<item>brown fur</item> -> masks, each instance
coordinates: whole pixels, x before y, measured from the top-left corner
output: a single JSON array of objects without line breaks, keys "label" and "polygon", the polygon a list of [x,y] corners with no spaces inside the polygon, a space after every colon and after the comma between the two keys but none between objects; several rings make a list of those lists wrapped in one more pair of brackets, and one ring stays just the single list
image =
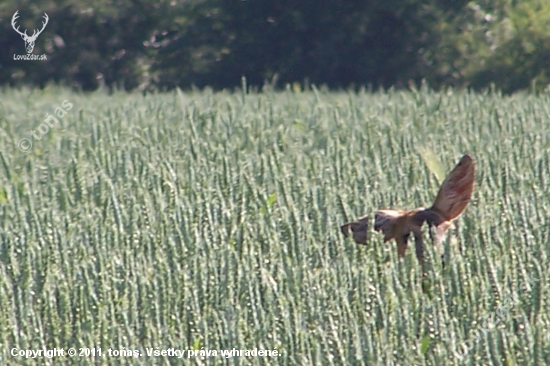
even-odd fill
[{"label": "brown fur", "polygon": [[[460,160],[441,185],[436,197],[432,206],[426,209],[420,208],[409,210],[397,210],[389,209],[374,211],[374,230],[384,234],[384,243],[395,238],[399,258],[403,257],[406,251],[410,234],[414,235],[416,251],[416,255],[420,263],[423,264],[423,241],[421,228],[425,222],[436,228],[437,240],[443,258],[442,241],[446,231],[454,220],[464,211],[471,199],[474,187],[475,175],[475,165],[472,158],[467,153]],[[351,229],[354,241],[359,244],[367,244],[367,234],[369,226],[369,216],[364,216],[356,221],[344,224],[340,229],[347,238]]]}]

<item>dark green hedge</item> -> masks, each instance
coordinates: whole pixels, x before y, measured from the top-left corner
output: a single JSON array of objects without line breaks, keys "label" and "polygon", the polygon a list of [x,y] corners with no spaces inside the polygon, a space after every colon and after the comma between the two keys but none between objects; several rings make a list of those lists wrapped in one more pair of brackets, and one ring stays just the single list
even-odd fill
[{"label": "dark green hedge", "polygon": [[[527,0],[516,3],[502,0],[478,2],[431,0],[392,0],[377,2],[353,0],[297,1],[288,0],[110,1],[83,2],[72,1],[5,1],[0,6],[0,85],[29,84],[43,86],[51,81],[91,91],[104,83],[109,87],[151,89],[187,88],[191,86],[222,88],[237,86],[244,75],[251,86],[277,81],[279,86],[293,82],[325,84],[333,88],[367,85],[378,87],[402,86],[425,79],[433,88],[448,85],[484,88],[493,83],[507,93],[533,86],[538,89],[548,84],[550,73],[550,2]],[[47,54],[48,61],[22,61],[13,59],[13,54],[25,54],[23,41],[10,25],[12,14],[19,9],[21,29],[28,28],[30,33],[41,25],[41,17],[45,11],[51,20],[36,42],[34,54]]]}]

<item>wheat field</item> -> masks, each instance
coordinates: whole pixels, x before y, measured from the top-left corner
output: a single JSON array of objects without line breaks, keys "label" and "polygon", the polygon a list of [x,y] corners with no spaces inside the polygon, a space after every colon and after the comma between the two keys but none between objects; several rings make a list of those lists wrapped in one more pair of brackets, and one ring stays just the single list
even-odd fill
[{"label": "wheat field", "polygon": [[[232,92],[195,91],[148,94],[100,91],[86,95],[55,87],[0,90],[0,364],[29,365],[182,365],[550,365],[549,235],[550,223],[550,92],[505,96],[493,90],[482,93],[448,90],[330,92],[321,88],[302,90],[296,86],[285,91],[239,89]],[[473,199],[444,242],[449,264],[443,269],[434,246],[427,240],[428,280],[423,284],[413,248],[399,261],[394,243],[383,243],[381,234],[371,231],[368,245],[360,246],[340,234],[339,225],[380,208],[430,206],[442,177],[466,151],[476,160],[477,177]],[[56,350],[64,352],[48,358],[26,350]]]}]

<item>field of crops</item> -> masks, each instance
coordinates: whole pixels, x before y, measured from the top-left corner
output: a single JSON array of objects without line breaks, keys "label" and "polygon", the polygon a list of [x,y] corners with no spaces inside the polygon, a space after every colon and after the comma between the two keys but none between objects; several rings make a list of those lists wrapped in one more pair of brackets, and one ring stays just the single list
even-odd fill
[{"label": "field of crops", "polygon": [[[550,177],[550,94],[502,96],[498,93],[436,92],[428,90],[349,93],[291,89],[283,92],[176,92],[152,95],[98,92],[86,95],[50,87],[42,91],[3,89],[0,95],[0,364],[99,364],[356,365],[550,365]],[[476,161],[476,186],[472,201],[445,241],[448,263],[444,270],[426,232],[428,271],[425,286],[412,246],[403,260],[398,260],[394,242],[384,244],[380,233],[370,232],[369,244],[363,247],[342,236],[339,225],[380,208],[430,206],[443,175],[468,151]],[[24,351],[57,348],[65,351],[65,357],[25,359]],[[74,358],[66,354],[71,346],[78,352]]]}]

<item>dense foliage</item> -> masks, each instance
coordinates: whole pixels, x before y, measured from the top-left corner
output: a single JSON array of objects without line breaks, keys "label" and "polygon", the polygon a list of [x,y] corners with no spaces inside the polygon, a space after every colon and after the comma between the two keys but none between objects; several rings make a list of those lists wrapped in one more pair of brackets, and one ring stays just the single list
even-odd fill
[{"label": "dense foliage", "polygon": [[[0,83],[44,85],[49,82],[56,82],[88,90],[104,85],[143,90],[198,87],[233,88],[244,75],[251,84],[260,86],[267,82],[283,86],[287,83],[326,85],[333,88],[367,85],[377,87],[404,86],[425,80],[434,87],[450,85],[484,88],[493,83],[507,93],[530,87],[539,90],[548,84],[550,76],[550,2],[543,0],[513,1],[509,0],[449,1],[394,0],[379,2],[356,0],[339,0],[326,2],[208,0],[131,0],[82,2],[73,0],[55,1],[7,1],[0,3]],[[40,26],[41,17],[46,11],[51,21],[37,40],[35,53],[48,55],[47,62],[13,60],[13,55],[24,53],[22,38],[11,28],[10,19],[16,10],[20,10],[19,24],[31,30]]]},{"label": "dense foliage", "polygon": [[[550,287],[549,252],[550,198],[548,194],[550,94],[503,96],[499,94],[444,91],[329,93],[321,90],[250,93],[174,92],[167,94],[94,93],[82,95],[48,87],[43,91],[25,89],[0,91],[0,339],[2,364],[38,364],[41,360],[12,357],[9,350],[63,347],[137,350],[142,356],[90,358],[55,358],[51,364],[182,364],[178,358],[145,356],[150,348],[191,350],[278,349],[278,359],[205,357],[209,364],[374,365],[464,364],[475,365],[550,364]],[[394,247],[373,231],[367,247],[345,240],[338,228],[342,223],[379,208],[427,206],[433,199],[439,183],[432,171],[448,171],[465,151],[475,157],[478,171],[473,199],[446,242],[449,264],[442,270],[435,247],[427,245],[428,281],[421,287],[421,272],[412,250],[400,261]],[[19,143],[25,137],[32,145]]]}]

